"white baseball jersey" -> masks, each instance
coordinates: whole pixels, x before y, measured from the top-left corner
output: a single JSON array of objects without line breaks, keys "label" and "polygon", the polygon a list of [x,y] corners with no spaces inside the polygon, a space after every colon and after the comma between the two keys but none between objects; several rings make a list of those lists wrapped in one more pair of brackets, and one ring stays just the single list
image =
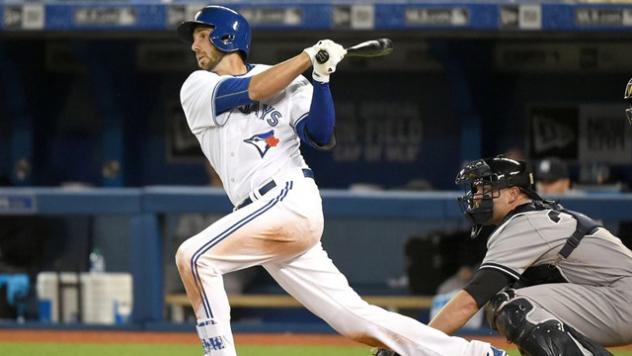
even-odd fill
[{"label": "white baseball jersey", "polygon": [[[230,306],[224,287],[222,275],[257,265],[263,266],[282,288],[343,335],[371,345],[384,345],[403,355],[427,355],[484,356],[497,355],[488,343],[452,337],[407,317],[367,304],[349,285],[347,280],[328,257],[320,242],[323,230],[322,202],[316,182],[301,170],[307,167],[299,151],[299,137],[294,129],[301,120],[309,116],[313,87],[303,76],[299,77],[272,99],[216,114],[214,107],[218,85],[229,77],[205,71],[195,71],[185,82],[181,90],[181,100],[189,126],[199,141],[204,153],[220,176],[230,199],[237,206],[250,196],[251,202],[240,207],[185,241],[177,250],[176,263],[197,318],[196,328],[207,356],[237,356],[230,321]],[[276,185],[258,198],[254,192],[272,179]],[[269,67],[258,64],[245,75],[249,77]],[[309,120],[323,119],[310,116]]]},{"label": "white baseball jersey", "polygon": [[[221,179],[230,200],[235,206],[247,198],[249,193],[262,186],[279,171],[289,168],[308,168],[299,150],[300,141],[295,131],[296,123],[309,114],[313,88],[305,77],[300,76],[276,96],[263,102],[256,102],[250,105],[235,108],[217,115],[214,106],[217,86],[224,80],[234,76],[226,75],[222,76],[210,71],[199,70],[192,73],[183,84],[180,94],[181,102],[190,128],[200,143],[201,149]],[[258,64],[254,66],[244,77],[255,75],[271,66]]]}]

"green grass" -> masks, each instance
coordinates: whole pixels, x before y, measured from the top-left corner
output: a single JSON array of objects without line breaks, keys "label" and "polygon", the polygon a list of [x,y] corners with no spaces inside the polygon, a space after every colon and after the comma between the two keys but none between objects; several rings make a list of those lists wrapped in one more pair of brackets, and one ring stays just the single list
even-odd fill
[{"label": "green grass", "polygon": [[[85,344],[19,343],[14,344],[0,344],[0,355],[5,356],[202,356],[201,346],[193,345],[182,345],[130,344],[121,345],[113,344]],[[318,356],[370,356],[368,347],[305,346],[304,346],[238,346],[238,356]]]},{"label": "green grass", "polygon": [[[109,344],[74,344],[34,343],[6,343],[0,345],[0,355],[5,356],[201,356],[201,347],[193,345],[168,345],[146,344],[127,344],[123,345]],[[370,356],[369,348],[365,347],[307,346],[238,346],[238,356],[364,356]],[[632,352],[617,352],[615,356],[632,356]],[[520,354],[514,350],[509,355],[516,356]]]}]

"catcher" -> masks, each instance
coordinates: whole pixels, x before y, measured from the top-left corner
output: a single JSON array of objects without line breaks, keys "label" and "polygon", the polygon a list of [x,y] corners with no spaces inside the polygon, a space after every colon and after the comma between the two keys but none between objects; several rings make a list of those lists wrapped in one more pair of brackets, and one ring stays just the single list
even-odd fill
[{"label": "catcher", "polygon": [[459,200],[465,215],[473,222],[472,237],[476,237],[483,225],[496,225],[495,230],[488,239],[486,256],[471,283],[458,293],[439,313],[429,325],[450,334],[458,330],[483,305],[489,324],[509,340],[517,345],[523,355],[566,355],[611,355],[603,346],[632,344],[632,252],[622,244],[621,240],[586,215],[565,209],[557,203],[544,200],[534,190],[533,177],[525,162],[499,157],[468,162],[457,176],[456,183],[465,185],[465,193]]},{"label": "catcher", "polygon": [[[473,222],[472,236],[477,237],[483,225],[496,225],[495,229],[488,239],[486,256],[470,283],[455,295],[428,325],[449,334],[459,330],[483,305],[490,325],[518,346],[522,355],[547,356],[611,355],[604,347],[632,343],[632,252],[623,245],[620,239],[596,222],[583,214],[565,209],[559,204],[542,199],[534,190],[533,177],[525,163],[500,156],[468,162],[457,176],[455,183],[465,185],[465,193],[459,200],[465,215]],[[376,354],[382,356],[395,355],[390,351],[381,350]]]}]

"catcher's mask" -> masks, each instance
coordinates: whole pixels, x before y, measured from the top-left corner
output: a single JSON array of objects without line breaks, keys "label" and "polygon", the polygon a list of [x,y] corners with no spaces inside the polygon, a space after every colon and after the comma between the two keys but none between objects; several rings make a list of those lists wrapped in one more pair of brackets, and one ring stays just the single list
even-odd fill
[{"label": "catcher's mask", "polygon": [[625,110],[627,118],[630,124],[632,125],[632,79],[630,79],[626,86],[624,97],[628,104],[628,108]]},{"label": "catcher's mask", "polygon": [[463,185],[465,194],[458,198],[459,204],[464,214],[473,224],[471,234],[472,239],[477,237],[484,225],[490,225],[493,214],[493,199],[500,197],[500,189],[516,186],[534,200],[542,200],[535,191],[534,179],[525,162],[510,159],[500,156],[488,158],[467,162],[456,177],[456,184]]}]

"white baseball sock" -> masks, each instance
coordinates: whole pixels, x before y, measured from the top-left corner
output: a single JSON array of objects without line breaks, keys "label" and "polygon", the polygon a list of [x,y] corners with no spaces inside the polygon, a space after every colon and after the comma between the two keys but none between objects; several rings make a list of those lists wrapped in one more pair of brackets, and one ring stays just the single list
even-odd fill
[{"label": "white baseball sock", "polygon": [[206,320],[199,320],[196,326],[197,332],[202,344],[206,356],[236,356],[236,351],[230,325],[224,325],[213,319],[208,319]]}]

